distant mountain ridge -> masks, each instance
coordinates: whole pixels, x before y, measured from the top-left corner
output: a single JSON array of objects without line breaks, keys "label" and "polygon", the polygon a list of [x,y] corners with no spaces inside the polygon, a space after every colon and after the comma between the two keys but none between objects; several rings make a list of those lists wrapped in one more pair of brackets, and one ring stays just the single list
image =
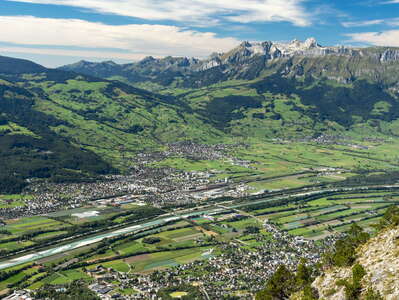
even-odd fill
[{"label": "distant mountain ridge", "polygon": [[0,56],[0,73],[18,74],[25,73],[38,73],[46,71],[46,68],[40,65],[35,63],[28,60],[11,58],[12,57]]},{"label": "distant mountain ridge", "polygon": [[132,84],[141,82],[152,81],[164,86],[175,85],[188,88],[196,88],[233,79],[240,79],[251,80],[272,72],[278,72],[288,76],[311,76],[316,78],[327,77],[344,83],[348,83],[361,78],[377,81],[389,82],[387,75],[395,74],[394,80],[399,79],[396,71],[399,69],[399,48],[389,47],[380,47],[358,48],[341,46],[327,47],[322,46],[312,37],[303,42],[296,40],[289,43],[261,42],[243,42],[237,47],[226,53],[216,53],[203,60],[194,58],[180,57],[167,57],[159,59],[148,57],[138,62],[120,65],[112,62],[93,63],[84,61],[61,67],[64,70],[85,74],[89,74],[105,78],[123,78]]}]

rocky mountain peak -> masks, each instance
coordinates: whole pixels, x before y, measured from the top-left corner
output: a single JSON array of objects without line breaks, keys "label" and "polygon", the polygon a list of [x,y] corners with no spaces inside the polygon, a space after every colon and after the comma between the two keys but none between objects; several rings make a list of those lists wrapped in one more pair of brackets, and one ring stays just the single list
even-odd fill
[{"label": "rocky mountain peak", "polygon": [[[348,83],[358,78],[367,77],[374,81],[383,78],[388,82],[396,84],[394,71],[386,72],[385,67],[392,62],[399,63],[399,48],[383,47],[356,48],[344,46],[321,46],[316,39],[311,37],[303,41],[296,39],[290,42],[254,41],[244,41],[232,50],[224,53],[214,53],[205,59],[201,59],[185,57],[172,57],[156,58],[149,56],[138,62],[122,65],[107,62],[101,63],[90,63],[86,61],[82,61],[77,64],[61,67],[64,70],[105,78],[109,78],[117,76],[126,78],[130,82],[141,82],[149,80],[157,80],[164,85],[168,85],[179,77],[184,79],[186,85],[196,85],[200,86],[217,82],[226,78],[253,79],[261,75],[262,71],[268,68],[278,71],[285,76],[298,76],[311,75],[316,78],[326,77],[344,83]],[[194,82],[192,78],[199,76],[208,80],[198,80]],[[341,62],[333,65],[331,61]],[[395,85],[394,89],[395,93],[398,89]],[[362,61],[361,65],[355,61]],[[313,63],[317,59],[317,64]]]},{"label": "rocky mountain peak", "polygon": [[[312,51],[324,49],[326,49],[318,44],[315,38],[308,38],[307,40],[303,41],[298,40],[296,39],[292,41],[289,43],[277,43],[275,44],[278,49],[280,49],[284,56],[303,55],[309,54],[308,53],[308,51]],[[322,52],[319,53],[322,54]]]},{"label": "rocky mountain peak", "polygon": [[297,39],[295,39],[291,41],[290,44],[291,45],[295,47],[300,47],[302,43]]},{"label": "rocky mountain peak", "polygon": [[110,60],[106,61],[104,61],[103,64],[110,65],[117,65],[114,61]]},{"label": "rocky mountain peak", "polygon": [[245,41],[241,43],[240,46],[240,47],[247,48],[252,46],[250,42],[249,41]]},{"label": "rocky mountain peak", "polygon": [[288,43],[281,43],[268,41],[262,42],[254,42],[244,41],[236,48],[222,55],[222,61],[228,63],[234,63],[241,62],[247,58],[258,55],[265,56],[269,59],[275,59],[283,57],[290,57],[296,55],[303,55],[307,56],[323,55],[334,52],[333,50],[327,50],[330,48],[325,48],[318,44],[316,38],[309,38],[303,41],[296,39]]},{"label": "rocky mountain peak", "polygon": [[308,38],[304,43],[304,46],[309,49],[314,48],[321,47],[317,42],[317,40],[315,38],[311,37],[312,38]]},{"label": "rocky mountain peak", "polygon": [[139,64],[145,65],[146,64],[151,63],[157,60],[152,56],[148,56],[146,57],[139,62]]},{"label": "rocky mountain peak", "polygon": [[399,61],[399,49],[388,49],[381,54],[380,61],[383,62],[395,61]]}]

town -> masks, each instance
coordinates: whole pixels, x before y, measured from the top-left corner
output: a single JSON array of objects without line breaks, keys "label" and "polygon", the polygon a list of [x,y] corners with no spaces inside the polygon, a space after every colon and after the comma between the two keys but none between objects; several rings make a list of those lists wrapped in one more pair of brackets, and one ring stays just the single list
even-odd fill
[{"label": "town", "polygon": [[246,195],[248,188],[244,185],[230,182],[228,178],[216,178],[220,171],[216,170],[200,171],[184,171],[173,168],[151,165],[169,157],[181,157],[194,160],[205,160],[224,159],[233,165],[238,164],[248,168],[248,162],[238,160],[226,154],[228,150],[234,149],[237,145],[219,145],[213,146],[185,143],[170,144],[167,151],[145,154],[139,154],[135,159],[128,175],[117,175],[105,176],[103,180],[84,183],[53,183],[46,181],[38,181],[32,180],[25,192],[33,197],[22,206],[14,206],[10,208],[0,208],[0,218],[14,218],[45,214],[59,210],[76,208],[86,205],[104,204],[115,205],[138,201],[158,207],[171,206],[180,206],[211,198],[224,197],[240,197]]}]

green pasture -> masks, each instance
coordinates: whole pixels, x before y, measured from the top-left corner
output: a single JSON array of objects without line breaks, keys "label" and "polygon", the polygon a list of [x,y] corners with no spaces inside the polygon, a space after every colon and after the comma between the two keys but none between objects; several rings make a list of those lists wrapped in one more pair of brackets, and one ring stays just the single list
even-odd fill
[{"label": "green pasture", "polygon": [[15,135],[23,135],[30,136],[36,138],[41,138],[38,136],[33,132],[27,128],[17,124],[17,123],[12,122],[8,122],[8,123],[4,125],[0,125],[0,134]]},{"label": "green pasture", "polygon": [[204,259],[202,254],[211,248],[209,247],[198,248],[179,250],[163,252],[155,253],[149,255],[149,257],[142,261],[138,262],[132,263],[133,272],[146,272],[160,268],[175,266],[179,264],[185,263],[199,259]]},{"label": "green pasture", "polygon": [[35,289],[45,284],[56,285],[63,285],[71,283],[74,281],[79,280],[84,280],[89,282],[92,280],[90,276],[86,275],[83,271],[76,269],[72,269],[74,270],[67,270],[63,271],[55,272],[46,277],[40,281],[30,286],[30,289]]},{"label": "green pasture", "polygon": [[0,195],[0,209],[3,208],[12,208],[24,206],[26,205],[25,201],[31,200],[33,196],[29,195],[23,195],[17,194],[15,195]]},{"label": "green pasture", "polygon": [[121,260],[117,260],[113,261],[104,263],[101,264],[106,268],[111,268],[115,270],[115,271],[122,272],[129,272],[130,268],[128,264]]},{"label": "green pasture", "polygon": [[44,217],[38,216],[30,217],[23,218],[16,220],[7,220],[6,223],[7,224],[4,228],[12,233],[21,234],[34,231],[60,228],[68,226],[67,224]]},{"label": "green pasture", "polygon": [[169,231],[165,231],[159,234],[158,235],[158,236],[163,237],[170,239],[175,239],[184,237],[189,236],[195,235],[201,232],[191,227],[189,228],[185,228]]},{"label": "green pasture", "polygon": [[141,243],[136,241],[134,241],[125,243],[119,245],[114,248],[117,252],[123,255],[128,254],[133,254],[135,253],[144,251],[148,249],[148,248]]},{"label": "green pasture", "polygon": [[33,239],[35,241],[46,240],[44,239],[56,237],[60,235],[65,234],[68,232],[66,231],[55,231],[53,232],[49,232],[40,234],[35,236]]},{"label": "green pasture", "polygon": [[[31,267],[16,274],[12,276],[7,279],[0,282],[0,292],[8,287],[8,285],[13,285],[22,281],[22,279],[26,276],[30,276],[37,272],[39,268],[35,267]],[[20,266],[8,269],[9,270],[20,270],[30,264],[25,264]]]},{"label": "green pasture", "polygon": [[241,220],[232,222],[224,221],[221,223],[232,227],[238,230],[243,230],[249,226],[253,226],[258,227],[260,226],[259,222],[253,218],[249,218],[251,217]]},{"label": "green pasture", "polygon": [[[373,232],[373,228],[372,225],[377,224],[381,217],[374,217],[376,218],[371,218],[366,220],[360,221],[357,222],[358,225],[368,230],[372,230]],[[351,224],[347,224],[337,227],[335,227],[334,230],[338,232],[344,232],[350,229]]]},{"label": "green pasture", "polygon": [[118,293],[119,293],[126,296],[133,295],[137,293],[137,291],[132,288],[125,288],[123,289],[118,289]]}]

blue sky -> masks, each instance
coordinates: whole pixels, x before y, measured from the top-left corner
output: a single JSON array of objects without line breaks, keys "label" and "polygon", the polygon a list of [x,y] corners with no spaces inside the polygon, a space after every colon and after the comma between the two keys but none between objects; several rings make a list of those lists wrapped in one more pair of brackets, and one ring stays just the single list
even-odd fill
[{"label": "blue sky", "polygon": [[205,57],[214,52],[224,52],[234,47],[244,40],[255,41],[289,41],[296,38],[303,40],[309,37],[314,37],[323,45],[336,45],[340,44],[358,46],[374,45],[385,46],[399,46],[399,0],[340,0],[336,1],[320,0],[0,0],[0,54],[30,59],[49,67],[53,67],[74,62],[81,59],[94,61],[113,60],[117,62],[128,62],[141,59],[149,55],[160,57],[167,55]]}]

